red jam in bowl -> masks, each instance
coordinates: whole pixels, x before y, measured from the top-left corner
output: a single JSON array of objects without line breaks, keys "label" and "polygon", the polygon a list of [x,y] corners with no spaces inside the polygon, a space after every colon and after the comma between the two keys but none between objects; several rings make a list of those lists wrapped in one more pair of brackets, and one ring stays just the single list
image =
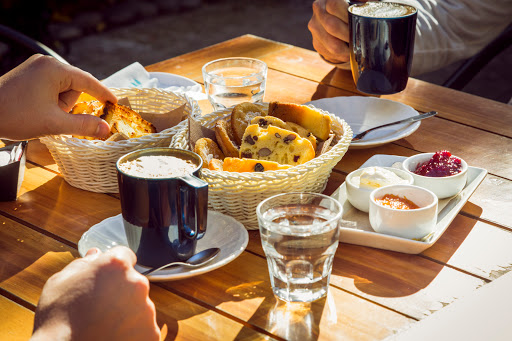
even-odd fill
[{"label": "red jam in bowl", "polygon": [[424,176],[433,177],[444,177],[454,175],[460,173],[462,169],[462,163],[460,159],[452,155],[449,151],[444,150],[436,152],[428,162],[418,165],[414,172],[416,174]]},{"label": "red jam in bowl", "polygon": [[404,197],[403,198],[396,195],[390,194],[385,194],[383,197],[374,199],[380,205],[394,209],[402,209],[406,210],[413,209],[417,209],[420,207],[410,200]]}]

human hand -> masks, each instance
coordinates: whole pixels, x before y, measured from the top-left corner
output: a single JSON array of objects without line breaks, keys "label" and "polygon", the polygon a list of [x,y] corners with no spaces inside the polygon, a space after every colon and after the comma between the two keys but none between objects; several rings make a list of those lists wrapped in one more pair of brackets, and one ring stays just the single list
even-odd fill
[{"label": "human hand", "polygon": [[32,341],[41,340],[59,340],[63,339],[82,340],[159,340],[160,332],[155,319],[155,306],[148,296],[149,290],[149,281],[135,270],[136,257],[132,251],[125,247],[116,247],[106,253],[102,253],[97,249],[90,249],[85,257],[73,261],[62,270],[51,277],[44,286],[35,314],[34,329]]},{"label": "human hand", "polygon": [[313,14],[311,19],[308,24],[308,28],[311,32],[313,40],[313,46],[317,52],[327,60],[335,64],[349,61],[349,50],[348,46],[349,38],[348,15],[348,3],[344,0],[316,0],[313,4]]},{"label": "human hand", "polygon": [[67,113],[75,103],[81,92],[85,92],[103,102],[108,101],[116,103],[117,99],[109,89],[90,74],[73,66],[64,64],[51,57],[38,54],[32,56],[20,65],[4,75],[0,79],[0,138],[5,138],[13,140],[24,140],[52,134],[68,134],[84,136],[104,137],[111,131],[108,123],[97,117],[90,115],[75,115]]}]

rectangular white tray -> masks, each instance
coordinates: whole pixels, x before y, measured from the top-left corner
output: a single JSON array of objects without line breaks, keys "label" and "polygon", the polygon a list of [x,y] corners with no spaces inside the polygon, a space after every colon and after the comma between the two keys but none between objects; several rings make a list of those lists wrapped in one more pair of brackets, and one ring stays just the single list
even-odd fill
[{"label": "rectangular white tray", "polygon": [[[448,199],[439,200],[437,224],[433,233],[419,241],[378,233],[373,230],[370,224],[368,214],[358,210],[351,205],[346,197],[346,188],[344,182],[331,196],[339,201],[343,208],[343,213],[340,234],[340,241],[347,243],[412,254],[418,254],[430,247],[438,240],[485,177],[487,173],[487,170],[475,167],[469,167],[467,182],[463,190],[457,195]],[[390,167],[406,158],[401,156],[377,154],[367,160],[360,168],[373,166]]]}]

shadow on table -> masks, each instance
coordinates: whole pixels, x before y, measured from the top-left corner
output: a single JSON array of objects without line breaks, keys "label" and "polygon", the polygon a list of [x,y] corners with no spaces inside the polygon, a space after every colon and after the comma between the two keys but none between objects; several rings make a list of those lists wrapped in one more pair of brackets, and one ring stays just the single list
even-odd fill
[{"label": "shadow on table", "polygon": [[[226,318],[225,322],[216,326],[217,320],[211,319],[212,327],[221,328],[227,325],[231,325],[231,331],[222,330],[219,334],[225,336],[232,332],[232,339],[254,339],[262,336],[265,331],[289,340],[317,340],[320,332],[320,321],[326,313],[324,307],[327,303],[327,299],[321,299],[312,303],[288,303],[277,300],[271,291],[266,259],[244,251],[240,257],[223,267],[206,274],[184,280],[169,282],[164,282],[157,284],[172,292],[196,302],[200,308],[195,312],[189,310],[183,311],[178,321],[188,320],[193,321],[194,316],[208,313],[208,307],[213,307],[223,315],[227,314],[256,327],[247,326],[243,323],[234,322],[231,318]],[[177,335],[178,322],[173,326],[169,326],[169,336]]]},{"label": "shadow on table", "polygon": [[[457,219],[464,219],[459,215],[434,245],[419,255],[409,254],[372,248],[344,243],[340,244],[333,267],[333,275],[352,279],[356,288],[366,294],[381,297],[402,297],[411,295],[427,287],[445,267],[445,265],[470,233],[477,221],[473,219],[467,219],[462,222]],[[331,279],[331,284],[336,284],[336,279]]]}]

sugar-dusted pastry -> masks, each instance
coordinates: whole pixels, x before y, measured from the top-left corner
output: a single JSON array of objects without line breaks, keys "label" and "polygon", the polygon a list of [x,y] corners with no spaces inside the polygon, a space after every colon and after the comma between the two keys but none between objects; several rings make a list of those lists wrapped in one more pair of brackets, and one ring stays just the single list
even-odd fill
[{"label": "sugar-dusted pastry", "polygon": [[270,161],[251,159],[234,158],[228,157],[224,159],[223,166],[223,171],[238,172],[260,172],[272,170],[277,170],[286,169],[292,167],[289,165],[282,165],[276,162]]},{"label": "sugar-dusted pastry", "polygon": [[270,125],[265,129],[256,124],[247,126],[240,149],[240,158],[247,158],[274,161],[281,164],[296,165],[304,163],[315,157],[315,151],[310,141],[289,130],[287,130]]},{"label": "sugar-dusted pastry", "polygon": [[233,136],[232,129],[228,122],[223,119],[217,121],[214,128],[217,141],[217,143],[225,156],[237,157],[239,155],[239,151]]},{"label": "sugar-dusted pastry", "polygon": [[237,105],[233,108],[231,116],[231,127],[233,132],[233,136],[237,144],[240,145],[245,130],[252,118],[259,116],[265,116],[266,112],[259,106],[255,104],[249,102],[245,102]]},{"label": "sugar-dusted pastry", "polygon": [[268,115],[277,117],[286,122],[290,121],[291,122],[296,123],[313,133],[318,138],[321,140],[326,140],[329,136],[332,120],[330,116],[322,113],[319,111],[306,106],[291,103],[275,102],[270,102],[269,105]]},{"label": "sugar-dusted pastry", "polygon": [[197,140],[194,148],[194,152],[198,154],[202,158],[204,167],[208,167],[209,163],[213,158],[221,160],[225,158],[224,154],[219,147],[216,142],[209,138],[201,138]]}]

